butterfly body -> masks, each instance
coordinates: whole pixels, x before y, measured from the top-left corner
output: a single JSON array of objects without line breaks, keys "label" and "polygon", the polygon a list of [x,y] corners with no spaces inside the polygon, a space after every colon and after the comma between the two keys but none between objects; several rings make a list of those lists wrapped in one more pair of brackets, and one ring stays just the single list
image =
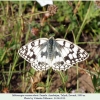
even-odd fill
[{"label": "butterfly body", "polygon": [[33,41],[21,47],[18,52],[20,56],[30,63],[31,63],[31,66],[36,70],[46,70],[50,68],[51,67],[55,70],[65,70],[69,68],[75,64],[84,60],[88,58],[88,56],[89,56],[87,52],[75,44],[67,40],[63,39],[55,39],[52,37],[48,39],[46,38],[41,38]]},{"label": "butterfly body", "polygon": [[55,46],[55,42],[53,38],[50,38],[47,42],[47,54],[48,58],[52,61],[54,57],[54,52]]}]

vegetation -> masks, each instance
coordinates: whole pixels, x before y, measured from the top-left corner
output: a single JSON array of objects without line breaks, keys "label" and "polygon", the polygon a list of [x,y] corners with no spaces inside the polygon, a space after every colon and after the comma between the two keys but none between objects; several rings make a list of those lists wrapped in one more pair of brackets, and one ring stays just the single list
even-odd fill
[{"label": "vegetation", "polygon": [[[56,5],[58,9],[57,12],[52,15],[48,15],[48,10],[47,12],[48,5],[43,7],[42,7],[35,1],[0,1],[0,92],[6,93],[10,92],[11,93],[20,93],[18,92],[29,93],[33,92],[38,93],[46,93],[55,92],[53,93],[78,92],[92,93],[96,92],[99,93],[100,91],[100,36],[100,7],[98,2],[88,1],[54,1],[54,5]],[[27,42],[32,41],[38,38],[43,37],[49,38],[49,37],[53,36],[56,38],[64,38],[75,43],[80,46],[88,52],[90,56],[87,60],[83,62],[78,64],[79,67],[75,68],[75,67],[69,69],[64,72],[60,72],[49,69],[48,71],[42,72],[37,72],[32,68],[31,68],[30,64],[23,59],[18,55],[18,50],[21,46],[26,44]]]}]

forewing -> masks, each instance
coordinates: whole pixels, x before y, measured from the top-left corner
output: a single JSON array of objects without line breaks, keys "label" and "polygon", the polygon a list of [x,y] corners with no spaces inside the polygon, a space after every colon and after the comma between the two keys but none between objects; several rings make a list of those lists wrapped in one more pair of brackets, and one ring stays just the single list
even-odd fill
[{"label": "forewing", "polygon": [[23,58],[30,63],[31,63],[31,65],[34,69],[39,70],[46,70],[50,67],[49,66],[47,62],[48,62],[46,59],[47,55],[46,54],[47,45],[46,47],[47,43],[46,45],[48,39],[46,38],[41,38],[36,40],[35,40],[21,47],[18,51],[19,55]]},{"label": "forewing", "polygon": [[57,50],[55,57],[54,61],[53,59],[53,65],[52,63],[53,67],[51,67],[55,70],[65,70],[69,68],[75,64],[79,62],[83,61],[88,58],[89,55],[88,54],[85,50],[71,42],[64,39],[56,39],[56,45],[55,43],[56,47],[56,52]]}]

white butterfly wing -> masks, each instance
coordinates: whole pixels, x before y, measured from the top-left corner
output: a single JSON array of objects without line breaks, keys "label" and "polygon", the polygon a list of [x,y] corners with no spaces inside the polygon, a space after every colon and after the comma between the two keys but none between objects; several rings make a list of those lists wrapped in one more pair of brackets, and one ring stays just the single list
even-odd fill
[{"label": "white butterfly wing", "polygon": [[[18,52],[20,56],[30,63],[31,63],[31,66],[36,70],[46,70],[50,68],[51,67],[55,70],[65,70],[69,68],[75,64],[84,60],[88,58],[88,56],[89,56],[87,52],[78,46],[69,41],[68,41],[64,39],[59,39],[53,40],[55,39],[51,38],[50,37],[49,42],[47,38],[42,38],[35,40],[21,47]],[[49,47],[50,46],[51,46],[50,48],[54,47],[53,51],[51,52],[49,48]],[[53,57],[49,57],[49,53],[51,55],[52,52],[52,56]],[[50,45],[48,47],[48,43]],[[51,41],[53,42],[50,42]]]},{"label": "white butterfly wing", "polygon": [[82,61],[86,60],[89,56],[87,52],[78,46],[67,40],[63,39],[56,39],[57,44],[55,45],[57,45],[56,48],[56,54],[55,58],[52,62],[52,68],[55,70],[65,70],[69,68],[75,64]]},{"label": "white butterfly wing", "polygon": [[19,55],[23,58],[30,63],[31,63],[31,66],[36,70],[45,70],[49,69],[48,60],[47,58],[46,60],[47,55],[45,54],[47,49],[47,45],[46,47],[47,43],[46,45],[48,39],[46,38],[42,38],[35,40],[21,47],[18,51]]}]

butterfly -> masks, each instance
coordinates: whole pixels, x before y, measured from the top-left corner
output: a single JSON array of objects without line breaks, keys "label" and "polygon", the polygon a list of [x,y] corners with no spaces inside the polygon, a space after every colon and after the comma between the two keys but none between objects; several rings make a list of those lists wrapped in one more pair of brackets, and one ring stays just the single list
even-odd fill
[{"label": "butterfly", "polygon": [[82,61],[86,60],[89,56],[89,55],[85,50],[73,43],[67,40],[58,38],[59,39],[55,39],[52,37],[48,38],[50,39],[46,38],[40,38],[28,43],[20,48],[18,51],[19,55],[23,58],[30,63],[31,63],[31,66],[37,71],[48,70],[51,66],[53,70],[57,70],[59,71],[64,70],[64,71],[68,69],[75,64]]}]

